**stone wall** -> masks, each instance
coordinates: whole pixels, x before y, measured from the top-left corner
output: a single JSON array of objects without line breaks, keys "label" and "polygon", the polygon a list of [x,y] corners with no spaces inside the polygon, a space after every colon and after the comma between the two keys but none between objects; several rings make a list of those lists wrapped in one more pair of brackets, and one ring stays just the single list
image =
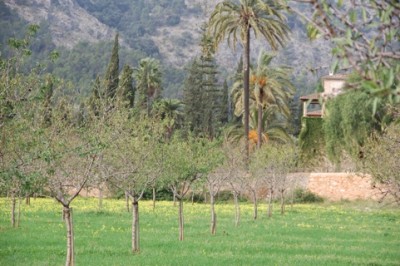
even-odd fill
[{"label": "stone wall", "polygon": [[379,191],[372,186],[372,180],[370,176],[360,176],[353,173],[310,173],[307,182],[306,187],[312,192],[328,200],[334,201],[345,200],[352,200],[363,199],[361,200],[371,199],[375,200],[379,199]]},{"label": "stone wall", "polygon": [[[358,200],[356,199],[366,200],[370,199],[375,200],[380,199],[381,195],[378,189],[372,187],[372,180],[370,176],[360,176],[353,173],[293,173],[288,176],[287,182],[293,184],[293,186],[307,189],[329,201],[352,200]],[[98,197],[99,193],[98,189],[93,189],[87,190],[85,189],[81,191],[80,195],[84,197]],[[268,192],[265,187],[261,187],[258,194],[259,198],[262,199],[267,197]],[[110,193],[106,188],[103,193],[103,197],[108,197]],[[221,190],[229,190],[228,187]],[[249,199],[251,199],[250,195],[247,195]]]}]

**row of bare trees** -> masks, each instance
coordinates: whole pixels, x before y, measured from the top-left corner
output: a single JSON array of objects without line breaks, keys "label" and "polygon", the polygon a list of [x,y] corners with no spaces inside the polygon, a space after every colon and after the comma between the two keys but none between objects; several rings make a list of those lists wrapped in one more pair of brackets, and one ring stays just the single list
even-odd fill
[{"label": "row of bare trees", "polygon": [[[179,240],[184,240],[184,224],[183,201],[195,182],[204,182],[208,188],[211,206],[211,233],[216,234],[215,196],[222,189],[230,189],[234,195],[236,210],[236,225],[240,222],[239,196],[248,188],[254,195],[255,213],[256,218],[257,195],[262,183],[271,190],[271,198],[275,187],[283,190],[284,178],[293,155],[280,154],[278,148],[268,145],[257,151],[252,158],[250,171],[246,170],[246,165],[236,143],[187,136],[181,137],[177,134],[171,138],[166,138],[164,125],[147,117],[133,114],[131,109],[120,107],[104,113],[101,117],[92,116],[84,126],[78,126],[71,121],[68,109],[53,110],[51,120],[45,127],[41,122],[42,116],[38,116],[28,125],[35,129],[28,134],[21,135],[35,140],[27,150],[18,151],[18,157],[26,157],[31,159],[24,161],[25,174],[35,175],[40,179],[42,196],[51,196],[61,205],[66,225],[67,235],[67,265],[74,265],[74,235],[71,203],[85,187],[95,187],[101,190],[106,183],[123,191],[128,195],[132,206],[132,252],[136,253],[140,251],[139,232],[139,203],[145,191],[158,186],[169,188],[179,203],[178,213],[179,217]],[[20,181],[15,174],[10,188],[13,194]],[[23,141],[9,143],[14,150],[24,145]],[[13,169],[14,163],[2,165]],[[258,169],[262,164],[264,169]]]},{"label": "row of bare trees", "polygon": [[94,187],[102,191],[106,183],[125,192],[132,206],[132,252],[136,253],[140,251],[139,235],[139,203],[146,189],[160,187],[168,188],[179,202],[179,239],[184,240],[183,198],[192,190],[195,183],[206,182],[210,192],[212,216],[211,233],[216,234],[215,196],[220,189],[232,189],[236,204],[236,220],[238,225],[240,213],[238,196],[242,194],[250,177],[246,160],[242,157],[244,153],[236,148],[237,144],[224,141],[196,138],[185,132],[170,133],[167,126],[173,117],[158,118],[143,114],[118,101],[110,105],[107,99],[97,99],[96,108],[77,108],[74,104],[73,99],[63,94],[67,89],[65,82],[50,75],[43,76],[34,71],[27,76],[10,70],[16,69],[15,61],[3,61],[0,75],[5,108],[1,108],[1,144],[0,149],[1,176],[0,185],[12,198],[11,210],[12,224],[15,225],[16,199],[31,194],[54,198],[60,205],[66,225],[67,237],[67,265],[74,265],[74,239],[72,202],[84,188]]}]

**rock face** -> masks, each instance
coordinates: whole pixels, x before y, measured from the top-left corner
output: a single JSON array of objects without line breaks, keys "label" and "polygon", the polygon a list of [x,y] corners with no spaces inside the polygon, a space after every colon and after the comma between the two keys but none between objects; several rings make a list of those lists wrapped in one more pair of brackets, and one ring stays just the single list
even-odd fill
[{"label": "rock face", "polygon": [[73,0],[31,0],[27,1],[15,0],[4,0],[6,5],[18,13],[19,16],[31,23],[39,24],[42,21],[48,21],[50,26],[53,41],[56,46],[63,46],[71,49],[76,44],[81,41],[96,42],[100,40],[112,40],[114,33],[112,29],[102,23],[96,18],[90,15]]}]

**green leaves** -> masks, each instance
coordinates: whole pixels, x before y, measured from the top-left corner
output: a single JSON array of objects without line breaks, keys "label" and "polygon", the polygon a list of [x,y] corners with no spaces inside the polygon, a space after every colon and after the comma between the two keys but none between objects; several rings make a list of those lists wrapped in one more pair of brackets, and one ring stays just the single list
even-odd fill
[{"label": "green leaves", "polygon": [[307,31],[307,36],[310,40],[314,40],[318,39],[321,35],[319,31],[314,25],[309,23],[306,27]]},{"label": "green leaves", "polygon": [[28,26],[27,33],[30,36],[35,36],[39,29],[40,29],[39,25],[33,24],[32,24]]},{"label": "green leaves", "polygon": [[330,71],[330,73],[337,73],[337,72],[339,68],[339,60],[337,59],[335,59],[331,66]]},{"label": "green leaves", "polygon": [[351,23],[356,23],[357,19],[357,11],[354,9],[350,9],[348,15]]},{"label": "green leaves", "polygon": [[49,56],[49,58],[53,63],[58,59],[60,55],[58,51],[52,51]]},{"label": "green leaves", "polygon": [[[375,130],[382,128],[384,121],[382,121],[385,112],[384,105],[381,98],[372,98],[364,92],[360,91],[349,91],[328,102],[327,109],[327,114],[324,119],[325,120],[324,127],[326,145],[329,158],[335,162],[339,162],[343,152],[347,152],[356,162],[359,158],[359,152],[363,150],[363,147],[368,137]],[[371,87],[371,90],[376,90],[373,82],[367,84]]]}]

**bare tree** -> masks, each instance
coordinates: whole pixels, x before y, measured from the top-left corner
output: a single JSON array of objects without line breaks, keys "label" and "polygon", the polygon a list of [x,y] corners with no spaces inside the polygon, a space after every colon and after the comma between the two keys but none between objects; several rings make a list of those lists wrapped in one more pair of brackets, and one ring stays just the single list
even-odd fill
[{"label": "bare tree", "polygon": [[235,226],[239,226],[241,214],[240,211],[239,197],[242,193],[246,185],[245,181],[246,171],[246,160],[244,160],[245,153],[240,149],[236,143],[232,142],[225,138],[223,145],[223,150],[225,158],[224,163],[220,168],[223,172],[225,176],[226,184],[232,192],[234,200],[235,210]]},{"label": "bare tree", "polygon": [[365,148],[366,153],[362,167],[365,172],[372,175],[375,187],[380,190],[382,196],[381,201],[386,198],[392,200],[400,205],[400,128],[400,124],[393,123],[386,130],[383,135],[375,135],[369,139]]},{"label": "bare tree", "polygon": [[210,197],[210,204],[211,220],[210,231],[212,235],[216,235],[217,216],[215,210],[215,197],[219,192],[222,186],[225,184],[227,177],[224,173],[223,168],[217,168],[217,169],[210,173],[205,177],[205,179],[208,189]]},{"label": "bare tree", "polygon": [[70,205],[89,181],[97,157],[95,144],[90,139],[90,135],[86,132],[76,128],[65,121],[59,120],[51,126],[45,129],[43,135],[43,147],[40,157],[42,159],[39,167],[43,174],[47,179],[47,186],[51,194],[63,207],[63,217],[66,223],[67,235],[67,248],[66,265],[75,265],[74,250],[74,237],[72,209]]},{"label": "bare tree", "polygon": [[209,157],[209,150],[213,148],[216,144],[216,143],[207,139],[197,139],[190,136],[185,140],[174,138],[171,141],[165,145],[166,159],[165,167],[163,173],[164,181],[170,188],[179,203],[178,215],[179,217],[179,240],[184,241],[184,225],[183,204],[183,200],[189,191],[192,184],[196,181],[206,176],[208,172],[215,168],[217,163],[212,157]]},{"label": "bare tree", "polygon": [[[145,190],[151,187],[160,175],[162,169],[163,157],[163,152],[157,140],[161,135],[161,127],[149,118],[133,119],[126,110],[120,108],[120,110],[114,113],[103,127],[108,127],[109,130],[104,130],[103,140],[107,143],[107,147],[104,151],[104,162],[102,166],[102,170],[105,174],[105,181],[125,192],[127,200],[130,199],[132,207],[132,253],[136,253],[140,252],[139,222],[139,202],[143,197]],[[127,207],[129,211],[128,203]]]},{"label": "bare tree", "polygon": [[258,196],[262,181],[259,177],[258,175],[254,175],[250,172],[248,172],[245,176],[245,180],[246,186],[251,195],[251,196],[253,203],[253,218],[255,221],[258,217]]},{"label": "bare tree", "polygon": [[267,213],[268,217],[272,217],[273,200],[277,191],[279,193],[281,204],[281,214],[284,214],[285,193],[290,186],[288,175],[294,168],[296,164],[296,155],[294,147],[289,144],[280,145],[269,143],[271,144],[267,145],[256,151],[251,161],[250,167],[252,174],[258,177],[267,187],[269,192],[267,197],[268,207]]}]

